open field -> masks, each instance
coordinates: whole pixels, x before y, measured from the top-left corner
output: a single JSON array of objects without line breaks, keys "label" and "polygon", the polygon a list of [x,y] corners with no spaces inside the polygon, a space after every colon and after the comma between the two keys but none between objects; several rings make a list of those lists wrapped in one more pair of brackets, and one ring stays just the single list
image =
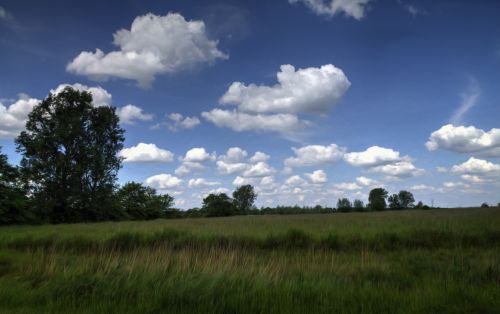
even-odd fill
[{"label": "open field", "polygon": [[0,227],[0,313],[11,313],[241,313],[500,313],[500,208],[480,209],[450,209],[419,211],[414,210],[359,213],[276,216],[245,216],[155,221],[33,226]]}]

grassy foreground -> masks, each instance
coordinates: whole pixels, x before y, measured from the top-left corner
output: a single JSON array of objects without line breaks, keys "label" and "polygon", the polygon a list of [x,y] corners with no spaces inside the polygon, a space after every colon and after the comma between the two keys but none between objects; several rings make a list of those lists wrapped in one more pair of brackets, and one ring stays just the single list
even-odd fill
[{"label": "grassy foreground", "polygon": [[463,209],[279,216],[245,216],[237,217],[62,225],[0,227],[0,313],[500,313],[500,208],[484,209]]}]

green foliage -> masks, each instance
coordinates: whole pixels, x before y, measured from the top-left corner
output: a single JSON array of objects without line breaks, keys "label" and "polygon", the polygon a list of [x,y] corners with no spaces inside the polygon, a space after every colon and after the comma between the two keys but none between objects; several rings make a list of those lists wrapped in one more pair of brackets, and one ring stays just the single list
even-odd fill
[{"label": "green foliage", "polygon": [[386,202],[386,200],[388,193],[385,189],[381,188],[375,188],[370,191],[369,196],[369,205],[368,205],[371,210],[383,210],[387,207]]},{"label": "green foliage", "polygon": [[119,119],[112,107],[93,107],[91,93],[81,92],[68,87],[57,95],[51,94],[32,110],[28,117],[26,128],[16,140],[17,149],[23,156],[21,163],[23,179],[33,197],[34,205],[41,219],[47,219],[53,222],[69,222],[106,220],[115,218],[116,209],[112,197],[118,171],[121,166],[121,160],[116,154],[123,148],[124,130],[119,127]]},{"label": "green foliage", "polygon": [[402,207],[400,199],[398,195],[397,194],[393,194],[388,197],[389,207],[389,208],[394,209],[401,209]]},{"label": "green foliage", "polygon": [[203,208],[206,212],[208,217],[227,216],[232,215],[235,210],[232,200],[224,193],[218,194],[210,194],[203,199]]},{"label": "green foliage", "polygon": [[337,210],[343,212],[348,212],[352,210],[352,205],[349,199],[345,198],[340,198],[342,199],[338,199],[337,204]]},{"label": "green foliage", "polygon": [[244,185],[239,187],[232,193],[234,205],[237,210],[241,212],[244,212],[249,210],[252,208],[256,198],[257,198],[257,195],[252,185]]},{"label": "green foliage", "polygon": [[363,201],[358,199],[355,199],[353,203],[353,206],[354,210],[359,211],[363,211],[365,209]]},{"label": "green foliage", "polygon": [[413,195],[411,192],[403,190],[402,190],[398,193],[398,197],[400,204],[401,208],[413,208],[415,200]]},{"label": "green foliage", "polygon": [[489,208],[490,206],[489,207],[488,203],[482,203],[481,206],[481,208]]},{"label": "green foliage", "polygon": [[5,154],[2,154],[0,149],[0,225],[4,224],[25,223],[31,221],[33,218],[28,206],[28,201],[22,188],[19,181],[19,172],[17,168],[10,165]]},{"label": "green foliage", "polygon": [[121,208],[127,218],[135,220],[146,220],[155,219],[168,216],[172,217],[174,214],[172,208],[174,202],[174,198],[167,194],[163,195],[157,195],[155,189],[149,187],[145,187],[139,183],[133,182],[128,182],[117,191],[116,195]]}]

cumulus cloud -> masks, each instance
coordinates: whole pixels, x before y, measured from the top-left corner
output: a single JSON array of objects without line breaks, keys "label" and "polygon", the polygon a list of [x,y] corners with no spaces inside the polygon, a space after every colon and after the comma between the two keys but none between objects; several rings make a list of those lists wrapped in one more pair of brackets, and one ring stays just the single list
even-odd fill
[{"label": "cumulus cloud", "polygon": [[20,132],[24,130],[28,115],[32,111],[34,107],[40,103],[40,100],[21,94],[19,99],[15,102],[9,106],[5,106],[0,102],[0,138],[9,139],[16,137]]},{"label": "cumulus cloud", "polygon": [[118,108],[117,111],[116,111],[121,123],[126,124],[132,125],[135,124],[135,121],[149,121],[153,119],[153,115],[152,114],[144,113],[142,108],[138,107],[134,105],[128,104],[128,105]]},{"label": "cumulus cloud", "polygon": [[332,163],[342,158],[345,152],[345,148],[337,146],[336,144],[330,144],[329,146],[315,145],[310,145],[298,148],[292,148],[296,156],[287,158],[284,162],[286,167],[290,167],[311,166]]},{"label": "cumulus cloud", "polygon": [[237,186],[248,185],[248,184],[252,185],[256,182],[255,181],[253,178],[249,178],[238,176],[232,182],[234,186]]},{"label": "cumulus cloud", "polygon": [[169,162],[173,161],[174,155],[173,153],[167,150],[161,149],[154,144],[139,143],[135,146],[125,148],[120,151],[119,156],[124,158],[124,162],[130,163],[145,162]]},{"label": "cumulus cloud", "polygon": [[193,188],[201,187],[205,187],[218,185],[221,183],[214,181],[209,181],[203,178],[198,178],[194,179],[190,179],[188,182],[188,187]]},{"label": "cumulus cloud", "polygon": [[146,185],[159,190],[163,190],[174,189],[180,187],[183,181],[183,180],[169,174],[165,174],[163,173],[161,174],[155,175],[147,178],[144,182]]},{"label": "cumulus cloud", "polygon": [[275,169],[270,166],[265,162],[258,162],[255,164],[250,166],[243,174],[244,177],[263,177],[273,175],[276,171]]},{"label": "cumulus cloud", "polygon": [[310,173],[306,173],[305,176],[314,184],[322,184],[326,182],[327,181],[327,177],[326,173],[322,170],[317,170]]},{"label": "cumulus cloud", "polygon": [[346,153],[344,156],[345,161],[354,166],[361,167],[370,167],[382,165],[399,161],[401,161],[400,153],[391,149],[381,147],[377,146],[373,146],[362,152],[356,152]]},{"label": "cumulus cloud", "polygon": [[219,102],[224,105],[234,104],[238,106],[239,111],[250,113],[324,113],[329,111],[338,101],[343,95],[349,87],[350,83],[343,71],[331,64],[327,64],[317,68],[312,67],[308,68],[295,70],[295,67],[291,65],[282,65],[280,72],[277,73],[278,84],[272,86],[268,86],[251,84],[247,86],[243,83],[239,82],[232,83],[224,95],[220,98]]},{"label": "cumulus cloud", "polygon": [[53,94],[58,94],[63,91],[66,87],[70,87],[81,92],[85,91],[90,93],[92,96],[92,100],[93,100],[92,104],[97,107],[100,106],[111,106],[112,100],[112,95],[108,91],[103,88],[99,86],[95,86],[91,87],[80,83],[70,84],[65,83],[58,85],[55,89],[51,89],[50,92]]},{"label": "cumulus cloud", "polygon": [[225,110],[216,108],[206,112],[202,112],[202,116],[208,121],[219,127],[229,128],[237,132],[248,131],[267,131],[283,133],[299,130],[309,123],[306,121],[301,121],[296,115],[290,114],[251,114],[240,112],[236,110]]},{"label": "cumulus cloud", "polygon": [[185,157],[182,158],[182,161],[187,162],[202,162],[212,160],[212,161],[216,159],[216,155],[215,152],[211,153],[211,154],[206,151],[205,148],[193,148],[189,150],[186,153]]},{"label": "cumulus cloud", "polygon": [[179,13],[169,13],[163,17],[149,13],[135,18],[131,26],[130,30],[122,29],[113,34],[113,43],[120,49],[106,53],[99,49],[94,52],[88,51],[82,52],[66,66],[67,71],[88,77],[95,80],[106,80],[112,77],[135,80],[139,86],[146,87],[152,83],[156,75],[160,74],[177,72],[193,65],[203,63],[212,63],[217,59],[226,59],[229,57],[217,48],[218,41],[208,39],[204,21],[188,21]]},{"label": "cumulus cloud", "polygon": [[460,153],[477,153],[484,156],[493,157],[500,157],[500,129],[496,128],[487,131],[471,126],[455,126],[451,124],[443,125],[439,130],[432,132],[426,144],[427,149],[431,151],[442,149]]},{"label": "cumulus cloud", "polygon": [[192,148],[186,152],[185,156],[179,158],[182,163],[175,171],[175,175],[183,176],[188,174],[194,171],[200,171],[205,169],[205,166],[201,163],[209,161],[214,161],[216,158],[216,152],[209,153],[203,148]]},{"label": "cumulus cloud", "polygon": [[496,175],[500,175],[500,165],[484,160],[471,157],[465,162],[461,164],[455,165],[451,168],[451,172],[454,174],[471,175],[481,176]]},{"label": "cumulus cloud", "polygon": [[258,151],[248,160],[253,163],[254,163],[266,161],[270,158],[270,156],[262,152]]},{"label": "cumulus cloud", "polygon": [[370,186],[378,183],[376,182],[378,181],[362,176],[356,178],[356,182],[360,185],[365,186]]},{"label": "cumulus cloud", "polygon": [[339,190],[346,190],[350,191],[362,189],[360,188],[363,188],[356,183],[354,182],[346,182],[342,183],[334,184],[334,188],[338,189]]},{"label": "cumulus cloud", "polygon": [[242,161],[247,157],[248,153],[243,149],[239,147],[232,147],[227,150],[227,151],[225,155],[223,155],[219,156],[219,159],[227,163],[237,163]]},{"label": "cumulus cloud", "polygon": [[294,175],[290,177],[285,181],[285,184],[288,186],[301,186],[306,184],[307,183],[303,178],[298,175]]},{"label": "cumulus cloud", "polygon": [[195,127],[201,123],[199,119],[196,117],[184,117],[182,114],[178,113],[171,113],[171,114],[167,116],[171,123],[167,123],[168,128],[173,131],[176,131],[180,129],[191,129]]},{"label": "cumulus cloud", "polygon": [[412,162],[408,161],[402,161],[394,163],[382,165],[370,168],[371,171],[381,173],[387,176],[392,177],[402,178],[406,177],[417,176],[423,174],[424,170],[416,167]]},{"label": "cumulus cloud", "polygon": [[365,16],[365,12],[367,9],[367,4],[372,0],[289,0],[290,3],[296,3],[301,2],[305,4],[308,8],[318,15],[325,15],[331,17],[341,13],[349,17],[351,17],[357,20],[361,20]]}]

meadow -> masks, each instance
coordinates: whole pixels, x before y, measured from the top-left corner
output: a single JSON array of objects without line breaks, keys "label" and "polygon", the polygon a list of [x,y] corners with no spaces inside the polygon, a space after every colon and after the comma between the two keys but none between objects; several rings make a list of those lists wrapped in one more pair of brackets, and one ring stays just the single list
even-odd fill
[{"label": "meadow", "polygon": [[289,215],[239,216],[220,218],[165,219],[139,222],[116,222],[30,226],[0,227],[0,313],[500,313],[500,208],[464,208],[459,209],[406,210],[377,212]]}]

